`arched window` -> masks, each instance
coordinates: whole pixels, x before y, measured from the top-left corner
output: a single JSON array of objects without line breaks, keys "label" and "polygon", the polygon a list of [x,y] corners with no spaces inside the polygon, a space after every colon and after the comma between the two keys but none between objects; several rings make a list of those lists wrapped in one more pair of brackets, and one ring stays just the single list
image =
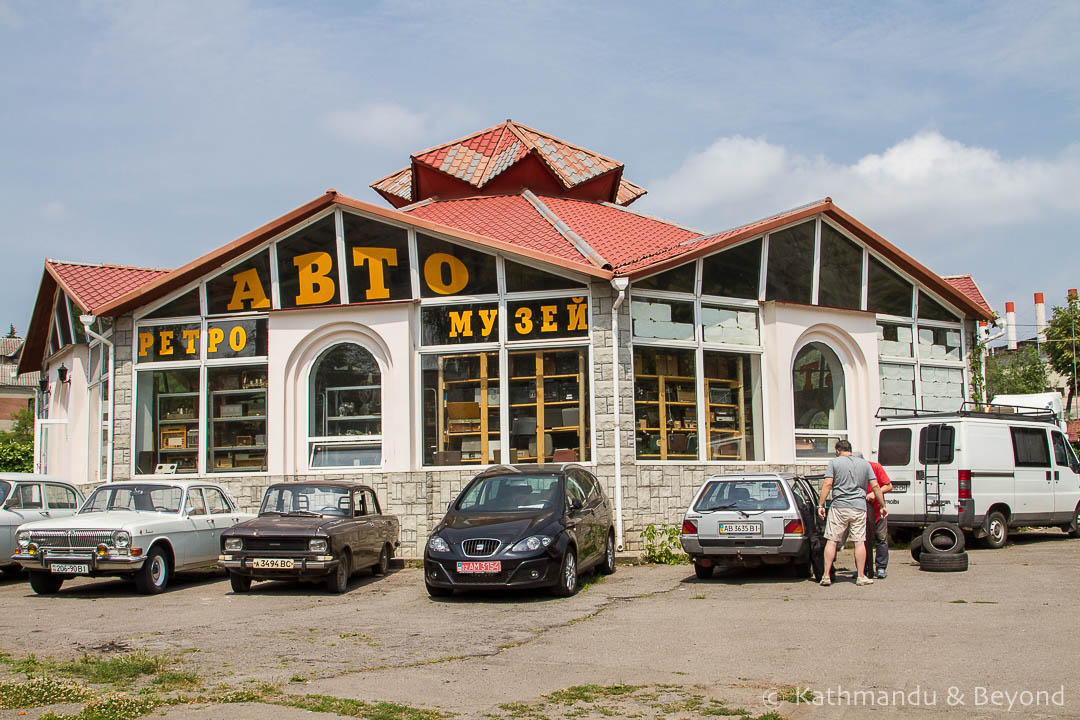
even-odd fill
[{"label": "arched window", "polygon": [[843,366],[834,351],[823,343],[813,342],[806,345],[797,353],[793,367],[793,387],[795,422],[796,457],[828,457],[832,455],[835,441],[847,437],[846,397]]},{"label": "arched window", "polygon": [[341,343],[328,348],[316,360],[310,375],[309,420],[309,467],[316,468],[374,466],[381,464],[381,372],[375,359],[369,351],[354,343]]}]

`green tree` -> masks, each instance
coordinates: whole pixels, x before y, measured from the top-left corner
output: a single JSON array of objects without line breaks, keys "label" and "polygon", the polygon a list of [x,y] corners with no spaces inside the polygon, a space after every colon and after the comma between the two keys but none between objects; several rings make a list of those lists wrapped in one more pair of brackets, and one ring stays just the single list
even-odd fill
[{"label": "green tree", "polygon": [[33,411],[28,408],[23,408],[12,413],[11,419],[15,422],[10,430],[0,432],[0,442],[13,441],[33,444],[34,424],[34,418]]},{"label": "green tree", "polygon": [[4,337],[9,338],[18,338],[14,324],[10,324],[8,334]]},{"label": "green tree", "polygon": [[1078,363],[1077,348],[1080,343],[1077,334],[1080,330],[1080,302],[1076,294],[1069,294],[1065,306],[1055,306],[1046,332],[1047,338],[1046,344],[1050,367],[1059,374],[1069,379],[1069,392],[1065,411],[1067,415],[1072,407],[1077,380],[1076,376]]},{"label": "green tree", "polygon": [[987,384],[990,397],[1002,394],[1019,394],[1040,393],[1045,390],[1048,382],[1048,366],[1040,356],[1036,347],[1028,344],[1015,353],[1008,355],[994,355],[987,358]]}]

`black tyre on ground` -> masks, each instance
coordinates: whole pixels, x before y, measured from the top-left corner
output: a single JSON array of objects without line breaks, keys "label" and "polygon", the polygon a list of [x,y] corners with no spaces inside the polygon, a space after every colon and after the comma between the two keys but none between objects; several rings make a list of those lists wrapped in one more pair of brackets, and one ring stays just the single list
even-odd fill
[{"label": "black tyre on ground", "polygon": [[710,565],[706,566],[696,563],[694,565],[695,574],[697,578],[703,580],[713,578],[714,566]]},{"label": "black tyre on ground", "polygon": [[344,549],[338,559],[338,564],[334,571],[327,580],[326,588],[329,593],[341,594],[346,592],[351,574],[351,559],[349,553]]},{"label": "black tyre on ground", "polygon": [[36,594],[43,595],[49,595],[56,594],[60,589],[64,581],[63,576],[54,575],[48,572],[35,571],[31,571],[29,581],[31,587]]},{"label": "black tyre on ground", "polygon": [[965,540],[962,529],[954,523],[942,522],[936,522],[926,526],[921,535],[921,544],[923,553],[953,554],[965,551]]},{"label": "black tyre on ground", "polygon": [[559,597],[569,597],[577,593],[579,587],[578,580],[578,570],[576,553],[573,547],[569,547],[564,554],[560,566],[558,582],[553,589],[553,594]]},{"label": "black tyre on ground", "polygon": [[232,573],[230,573],[229,576],[231,588],[234,593],[246,593],[250,591],[252,584],[252,578]]},{"label": "black tyre on ground", "polygon": [[0,567],[0,572],[2,572],[4,577],[13,578],[20,576],[24,570],[21,565],[15,564]]},{"label": "black tyre on ground", "polygon": [[986,536],[983,541],[987,548],[998,549],[1005,545],[1008,537],[1008,528],[1007,521],[1003,513],[999,511],[993,511],[987,517],[985,523]]},{"label": "black tyre on ground", "polygon": [[962,572],[967,570],[969,566],[969,560],[966,552],[954,553],[948,554],[924,552],[921,557],[920,564],[920,570],[930,572]]},{"label": "black tyre on ground", "polygon": [[1069,536],[1075,538],[1080,538],[1080,504],[1078,504],[1074,511],[1072,520],[1065,529]]},{"label": "black tyre on ground", "polygon": [[919,562],[923,551],[922,536],[916,536],[911,541],[909,547],[909,551],[914,561]]},{"label": "black tyre on ground", "polygon": [[389,569],[390,561],[390,546],[385,543],[381,550],[377,563],[372,566],[372,574],[376,576],[386,575]]},{"label": "black tyre on ground", "polygon": [[146,559],[141,569],[135,574],[134,578],[137,592],[141,594],[157,594],[163,592],[169,582],[171,575],[170,562],[164,550],[159,546],[153,546],[147,554]]},{"label": "black tyre on ground", "polygon": [[616,569],[615,544],[614,533],[609,531],[606,543],[605,554],[598,568],[598,572],[604,575],[609,575],[614,573]]},{"label": "black tyre on ground", "polygon": [[430,597],[448,597],[452,595],[454,591],[452,588],[448,588],[430,585],[425,579],[426,589]]},{"label": "black tyre on ground", "polygon": [[796,558],[792,561],[791,570],[793,577],[797,579],[805,579],[814,575],[814,569],[811,559],[808,555],[806,558]]}]

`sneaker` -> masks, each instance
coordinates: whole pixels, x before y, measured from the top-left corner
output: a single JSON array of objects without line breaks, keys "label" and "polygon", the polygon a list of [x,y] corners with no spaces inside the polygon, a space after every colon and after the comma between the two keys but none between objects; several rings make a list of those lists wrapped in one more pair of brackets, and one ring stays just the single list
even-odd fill
[{"label": "sneaker", "polygon": [[876,572],[876,578],[879,579],[884,579],[887,577],[887,573],[885,569],[878,569]]},{"label": "sneaker", "polygon": [[859,586],[863,586],[873,584],[874,580],[871,578],[866,576],[862,576],[857,579],[855,584]]},{"label": "sneaker", "polygon": [[833,583],[830,577],[826,575],[820,581],[820,585],[824,587],[830,586]]}]

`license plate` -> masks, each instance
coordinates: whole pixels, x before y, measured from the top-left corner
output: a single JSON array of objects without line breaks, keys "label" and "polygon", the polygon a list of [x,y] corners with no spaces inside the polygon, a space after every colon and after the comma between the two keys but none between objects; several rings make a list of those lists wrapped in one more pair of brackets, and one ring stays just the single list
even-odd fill
[{"label": "license plate", "polygon": [[256,558],[252,560],[252,567],[256,569],[267,569],[290,570],[294,568],[294,559],[289,559]]},{"label": "license plate", "polygon": [[754,534],[759,535],[762,531],[762,527],[761,523],[728,523],[718,523],[718,530],[719,534]]},{"label": "license plate", "polygon": [[457,573],[497,573],[501,572],[501,561],[482,561],[480,562],[457,562]]},{"label": "license plate", "polygon": [[89,564],[54,563],[49,566],[50,572],[58,574],[88,574],[90,571]]}]

